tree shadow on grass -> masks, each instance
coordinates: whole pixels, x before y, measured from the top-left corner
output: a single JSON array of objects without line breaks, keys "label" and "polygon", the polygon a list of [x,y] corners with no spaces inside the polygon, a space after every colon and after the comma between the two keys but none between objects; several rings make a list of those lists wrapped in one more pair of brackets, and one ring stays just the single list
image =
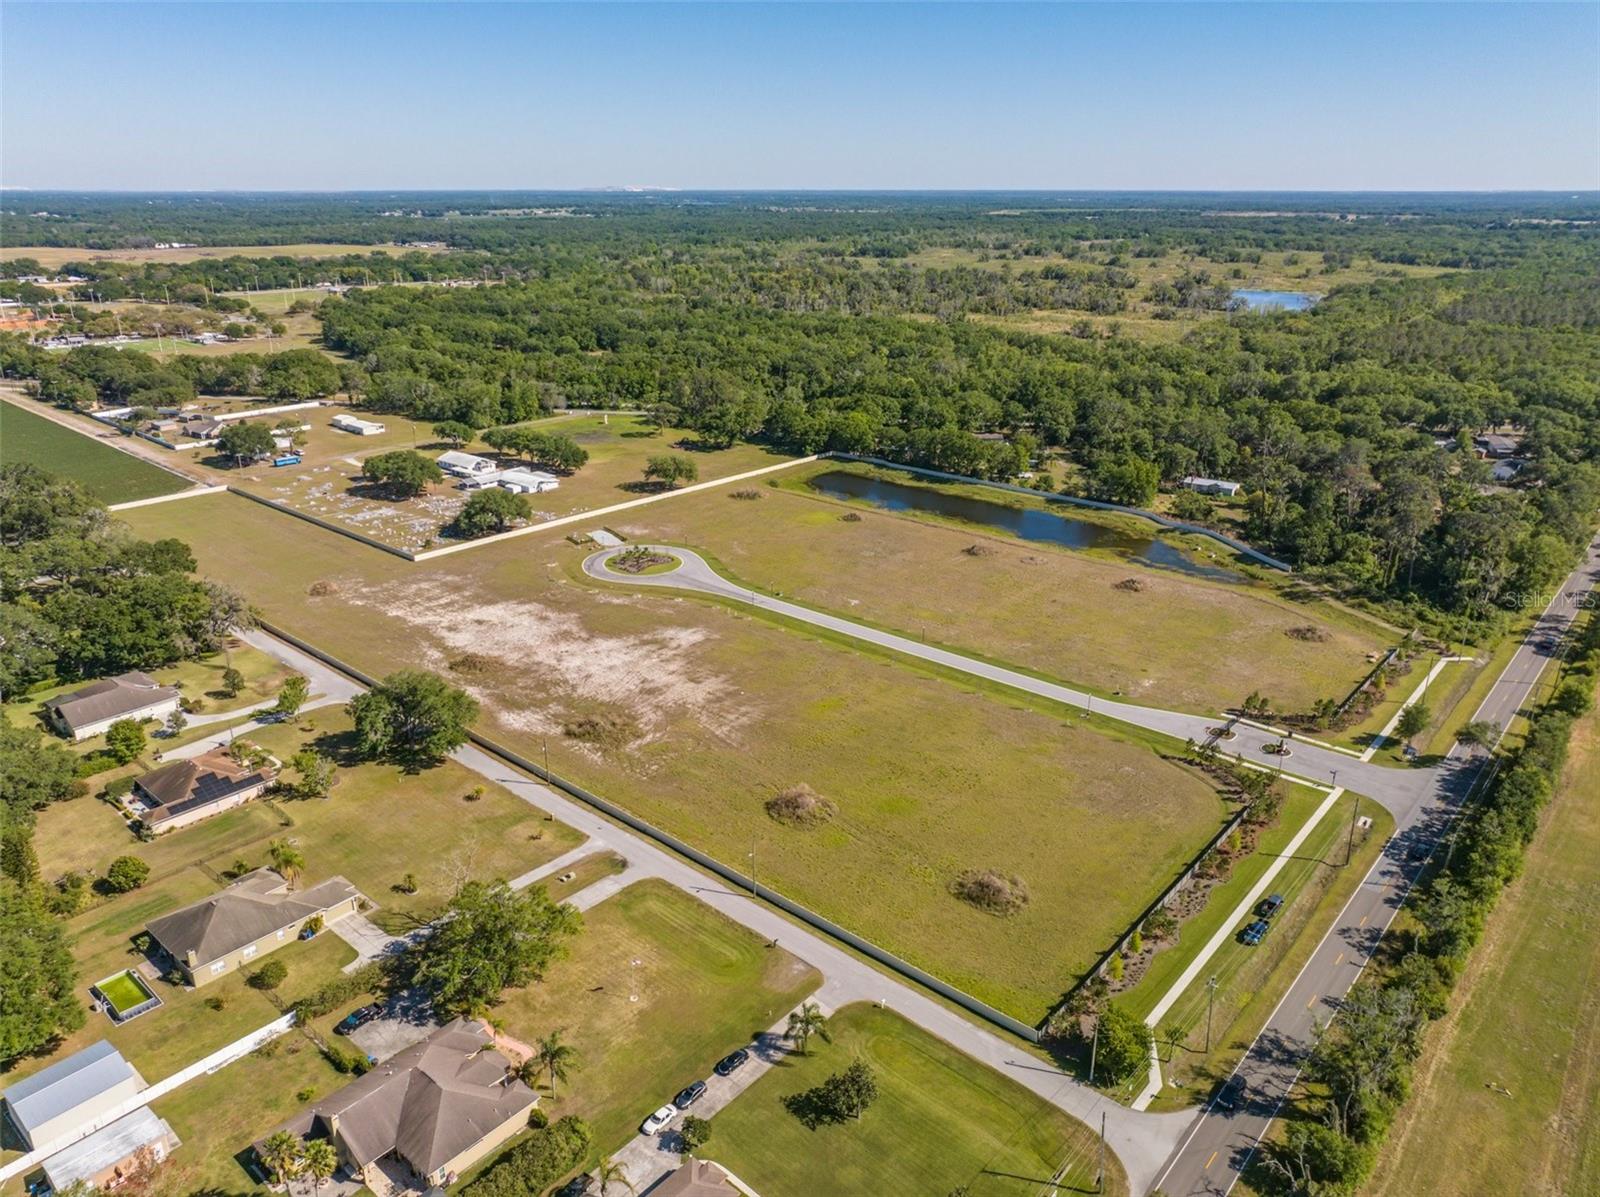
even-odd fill
[{"label": "tree shadow on grass", "polygon": [[627,493],[644,495],[664,493],[675,488],[673,485],[662,481],[652,479],[650,480],[634,480],[618,483],[616,488]]},{"label": "tree shadow on grass", "polygon": [[820,1086],[781,1098],[785,1109],[809,1130],[815,1131],[824,1126],[840,1123],[844,1120],[827,1102]]}]

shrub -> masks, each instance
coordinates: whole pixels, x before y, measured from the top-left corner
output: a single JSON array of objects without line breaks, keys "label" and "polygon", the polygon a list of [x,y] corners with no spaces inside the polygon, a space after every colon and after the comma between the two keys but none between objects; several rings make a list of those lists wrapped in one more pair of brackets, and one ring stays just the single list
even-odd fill
[{"label": "shrub", "polygon": [[805,828],[818,826],[832,819],[837,814],[837,804],[818,794],[807,784],[801,783],[783,790],[765,803],[766,813],[777,822],[794,827]]},{"label": "shrub", "polygon": [[126,893],[138,888],[147,880],[150,872],[150,866],[139,858],[129,855],[116,858],[107,869],[104,881],[106,888],[115,893]]},{"label": "shrub", "polygon": [[287,977],[288,972],[287,965],[280,960],[273,959],[265,962],[249,977],[249,984],[254,988],[264,991],[271,991],[277,989]]},{"label": "shrub", "polygon": [[590,1153],[591,1135],[588,1125],[576,1116],[566,1116],[548,1127],[536,1130],[526,1139],[505,1153],[486,1171],[461,1190],[468,1197],[523,1197],[527,1194],[543,1192],[581,1163]]},{"label": "shrub", "polygon": [[711,1138],[712,1126],[709,1120],[690,1114],[683,1121],[680,1128],[680,1134],[685,1151],[692,1153],[705,1144]]},{"label": "shrub", "polygon": [[325,1042],[321,1049],[324,1056],[335,1070],[346,1075],[359,1075],[365,1072],[369,1066],[366,1055],[347,1045],[341,1040],[336,1039]]},{"label": "shrub", "polygon": [[1147,1068],[1153,1033],[1139,1018],[1114,1004],[1109,1003],[1099,1017],[1097,1055],[1097,1079],[1112,1085],[1118,1084]]},{"label": "shrub", "polygon": [[106,733],[106,755],[120,765],[125,765],[133,761],[144,749],[146,745],[145,733],[139,723],[131,719],[121,719],[111,724]]},{"label": "shrub", "polygon": [[371,962],[352,972],[332,979],[316,991],[296,1001],[291,1008],[300,1023],[304,1023],[327,1014],[358,997],[378,992],[385,986],[388,976],[387,968],[380,962]]},{"label": "shrub", "polygon": [[951,884],[951,892],[957,897],[986,912],[1000,916],[1014,914],[1028,904],[1029,897],[1026,885],[1020,877],[1002,873],[996,870],[980,870],[970,869],[961,873]]},{"label": "shrub", "polygon": [[226,1007],[226,1001],[221,995],[213,995],[205,998],[205,1004],[207,1008],[215,1012],[220,1012]]},{"label": "shrub", "polygon": [[730,498],[743,501],[754,501],[762,498],[760,491],[752,488],[743,488],[730,492]]},{"label": "shrub", "polygon": [[124,776],[109,781],[104,788],[104,796],[114,801],[125,797],[132,791],[135,779],[131,776]]},{"label": "shrub", "polygon": [[314,1099],[316,1092],[315,1087],[307,1086],[297,1091],[295,1095],[296,1102],[300,1104],[304,1104],[309,1102]]}]

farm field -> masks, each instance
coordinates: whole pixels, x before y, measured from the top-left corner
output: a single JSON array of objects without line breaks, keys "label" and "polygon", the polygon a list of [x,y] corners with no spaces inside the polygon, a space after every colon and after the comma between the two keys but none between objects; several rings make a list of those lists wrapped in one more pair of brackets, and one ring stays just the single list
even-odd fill
[{"label": "farm field", "polygon": [[593,1128],[596,1160],[622,1147],[642,1118],[692,1080],[708,1075],[718,1059],[779,1021],[822,982],[819,973],[783,949],[768,949],[760,938],[665,882],[646,878],[584,912],[584,930],[570,942],[570,955],[552,966],[543,982],[507,992],[492,1013],[510,1036],[531,1044],[556,1029],[578,1050],[583,1066],[552,1096],[541,1082],[542,1108],[553,1120],[572,1113],[583,1117]]},{"label": "farm field", "polygon": [[81,483],[92,497],[102,502],[117,503],[177,492],[190,486],[187,480],[131,455],[63,427],[15,402],[0,398],[0,464],[27,463],[38,465]]},{"label": "farm field", "polygon": [[[264,465],[241,471],[222,470],[229,483],[401,548],[415,550],[430,546],[469,498],[449,478],[414,499],[395,499],[373,494],[359,481],[360,461],[375,453],[414,446],[435,457],[446,447],[433,441],[428,423],[382,414],[369,417],[386,424],[384,433],[360,438],[328,425],[331,413],[317,408],[306,415],[311,427],[300,467],[276,468]],[[571,436],[590,453],[590,462],[570,476],[563,476],[557,489],[529,497],[536,522],[635,499],[652,491],[641,486],[643,466],[650,455],[679,450],[685,432],[648,429],[636,416],[575,414],[551,416],[535,423],[542,430]],[[705,481],[780,462],[786,459],[757,446],[739,445],[727,450],[689,452]],[[474,442],[466,450],[493,455],[481,442]]]},{"label": "farm field", "polygon": [[[732,864],[743,864],[754,846],[762,880],[983,998],[1026,1019],[1037,1019],[1212,833],[1225,813],[1214,787],[1136,741],[1107,734],[1031,701],[871,655],[728,608],[661,595],[633,595],[580,580],[584,551],[556,535],[525,538],[414,566],[232,496],[218,495],[126,513],[141,535],[177,535],[194,545],[204,575],[236,578],[268,618],[371,673],[407,666],[436,669],[471,690],[485,705],[484,731],[535,757],[549,744],[551,766]],[[951,896],[950,887],[968,869],[1020,876],[1031,901],[1005,923]],[[779,792],[805,784],[837,806],[836,818],[811,830],[778,823],[763,808]],[[269,574],[246,567],[265,553],[278,564]]]},{"label": "farm field", "polygon": [[[737,501],[724,489],[618,514],[611,526],[632,539],[657,539],[691,546],[739,581],[784,597],[1096,690],[1154,704],[1209,713],[1237,705],[1254,689],[1271,696],[1278,710],[1306,710],[1320,697],[1341,697],[1371,669],[1366,655],[1382,648],[1381,630],[1324,603],[1288,601],[1271,581],[1223,584],[1139,565],[1102,550],[1070,550],[928,516],[892,513],[858,502],[847,505],[817,494],[806,479],[843,466],[832,462],[786,472],[778,485],[757,486],[758,500]],[[1148,536],[1149,523],[1121,516],[1113,526]],[[999,492],[940,487],[932,489],[995,497]],[[1121,588],[1130,577],[1143,584],[1141,591]]]},{"label": "farm field", "polygon": [[[1422,1191],[1447,1197],[1482,1197],[1505,1192],[1512,1176],[1518,1192],[1549,1197],[1600,1191],[1600,1142],[1593,1115],[1600,1098],[1600,946],[1594,931],[1600,900],[1594,865],[1600,844],[1600,716],[1591,711],[1575,728],[1569,763],[1521,874],[1489,920],[1484,938],[1457,987],[1453,1010],[1431,1032],[1408,1099],[1378,1157],[1377,1168],[1365,1191],[1373,1197],[1397,1197]],[[1462,1144],[1470,1144],[1472,1167],[1459,1167]]]},{"label": "farm field", "polygon": [[25,257],[35,259],[45,269],[55,269],[71,261],[109,260],[131,262],[181,263],[207,259],[223,259],[236,256],[265,258],[283,256],[298,258],[322,258],[371,253],[400,254],[414,252],[438,252],[386,245],[329,244],[298,244],[247,246],[197,246],[178,249],[121,249],[107,250],[49,246],[0,246],[0,258],[7,259]]},{"label": "farm field", "polygon": [[[828,1022],[833,1044],[812,1038],[809,1056],[790,1055],[715,1116],[706,1155],[724,1164],[764,1197],[806,1197],[820,1193],[872,1194],[876,1197],[922,1197],[959,1191],[978,1197],[1029,1196],[1053,1190],[1049,1180],[1064,1163],[1070,1163],[1060,1184],[1063,1192],[1095,1193],[1096,1139],[1090,1130],[1012,1081],[992,1071],[887,1010],[857,1004],[836,1012]],[[859,1120],[809,1129],[782,1103],[858,1060],[873,1068],[880,1096]],[[1104,1194],[1127,1194],[1127,1184],[1114,1155],[1110,1155]]]}]

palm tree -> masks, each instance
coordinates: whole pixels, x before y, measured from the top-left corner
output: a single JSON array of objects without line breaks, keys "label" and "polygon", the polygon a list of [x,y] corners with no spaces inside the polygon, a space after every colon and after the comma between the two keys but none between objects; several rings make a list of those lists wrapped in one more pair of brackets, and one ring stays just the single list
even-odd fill
[{"label": "palm tree", "polygon": [[558,1028],[541,1040],[538,1045],[537,1062],[548,1075],[551,1094],[555,1095],[557,1081],[566,1082],[570,1073],[581,1069],[582,1063],[578,1050],[560,1041],[565,1028]]},{"label": "palm tree", "polygon": [[600,1186],[600,1197],[606,1197],[610,1185],[620,1185],[632,1193],[636,1192],[635,1186],[628,1177],[622,1165],[612,1158],[601,1163],[595,1174]]},{"label": "palm tree", "polygon": [[303,1164],[306,1171],[313,1177],[315,1190],[319,1190],[324,1182],[331,1178],[338,1168],[339,1164],[338,1154],[332,1143],[325,1139],[309,1140],[305,1145],[303,1155]]},{"label": "palm tree", "polygon": [[274,1174],[279,1184],[285,1184],[291,1178],[299,1174],[302,1162],[301,1157],[302,1146],[300,1140],[287,1131],[278,1131],[263,1141],[258,1150],[258,1156],[265,1167]]},{"label": "palm tree", "polygon": [[544,1065],[538,1057],[529,1057],[511,1069],[511,1075],[532,1089],[536,1089],[538,1081],[544,1070]]},{"label": "palm tree", "polygon": [[820,1035],[825,1042],[831,1043],[831,1036],[827,1030],[826,1019],[816,1002],[804,1002],[800,1008],[789,1015],[785,1037],[797,1044],[800,1054],[807,1054],[809,1039],[814,1034]]},{"label": "palm tree", "polygon": [[278,839],[270,842],[268,846],[269,856],[275,869],[293,886],[305,866],[305,859],[301,850],[289,841]]}]

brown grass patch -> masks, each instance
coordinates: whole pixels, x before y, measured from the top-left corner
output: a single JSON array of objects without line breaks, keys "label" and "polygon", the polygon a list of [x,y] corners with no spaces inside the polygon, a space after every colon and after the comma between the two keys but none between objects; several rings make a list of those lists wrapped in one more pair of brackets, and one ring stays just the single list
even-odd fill
[{"label": "brown grass patch", "polygon": [[1148,590],[1148,582],[1143,579],[1131,577],[1115,583],[1113,588],[1119,590],[1139,593]]},{"label": "brown grass patch", "polygon": [[448,661],[448,668],[453,672],[471,675],[482,675],[494,667],[494,659],[481,653],[467,652]]},{"label": "brown grass patch", "polygon": [[837,812],[837,804],[818,794],[808,784],[802,783],[783,790],[765,803],[765,808],[769,816],[778,822],[790,826],[806,828],[818,826],[832,819]]},{"label": "brown grass patch", "polygon": [[312,597],[324,597],[339,593],[339,587],[335,582],[324,579],[312,582],[307,589],[307,594]]},{"label": "brown grass patch", "polygon": [[608,713],[599,715],[581,717],[565,722],[562,728],[563,734],[572,739],[601,748],[612,749],[621,748],[636,739],[640,733],[638,725],[631,719],[617,713]]},{"label": "brown grass patch", "polygon": [[1026,885],[1020,877],[991,870],[965,870],[950,884],[953,895],[981,910],[1002,917],[1015,914],[1028,904],[1029,897]]},{"label": "brown grass patch", "polygon": [[1312,625],[1302,625],[1285,629],[1285,634],[1291,638],[1299,641],[1317,643],[1328,642],[1332,638],[1329,632],[1322,628]]}]

